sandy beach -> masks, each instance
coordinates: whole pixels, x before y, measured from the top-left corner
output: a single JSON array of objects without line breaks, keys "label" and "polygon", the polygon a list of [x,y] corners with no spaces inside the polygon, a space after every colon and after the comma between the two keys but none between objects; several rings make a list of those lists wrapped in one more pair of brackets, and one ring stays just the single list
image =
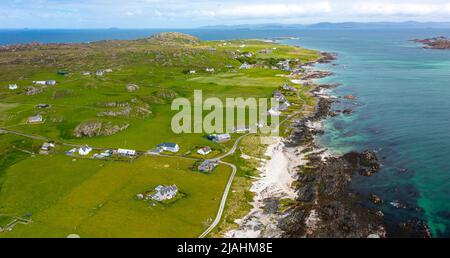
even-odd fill
[{"label": "sandy beach", "polygon": [[240,229],[232,230],[224,235],[228,238],[247,238],[270,237],[280,237],[283,232],[276,226],[280,215],[275,213],[270,213],[264,210],[265,204],[265,200],[274,198],[279,199],[290,199],[294,200],[297,196],[296,191],[292,188],[292,184],[297,178],[296,167],[305,163],[303,159],[298,157],[296,153],[296,149],[286,147],[281,137],[274,137],[271,144],[268,147],[265,156],[270,157],[261,161],[260,176],[252,185],[251,190],[255,195],[252,205],[253,209],[243,218],[236,221]]}]

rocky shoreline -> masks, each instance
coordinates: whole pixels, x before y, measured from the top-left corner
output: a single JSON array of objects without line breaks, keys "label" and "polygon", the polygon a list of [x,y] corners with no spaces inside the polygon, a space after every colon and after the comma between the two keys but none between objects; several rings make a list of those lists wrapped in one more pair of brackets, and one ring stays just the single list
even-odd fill
[{"label": "rocky shoreline", "polygon": [[[422,221],[407,221],[392,225],[385,221],[383,211],[376,209],[370,208],[362,204],[369,201],[376,205],[384,201],[376,195],[364,196],[352,192],[348,187],[353,177],[358,176],[368,177],[381,171],[382,165],[375,152],[367,150],[361,153],[352,152],[339,156],[331,155],[327,150],[322,148],[316,141],[316,136],[324,133],[323,128],[323,120],[330,116],[335,116],[339,113],[349,115],[353,110],[332,111],[332,104],[340,99],[355,100],[355,96],[350,95],[338,98],[330,95],[326,92],[341,85],[337,84],[317,85],[310,93],[317,99],[315,111],[312,115],[292,124],[293,130],[286,142],[286,147],[302,150],[296,154],[300,159],[307,160],[306,164],[298,167],[297,200],[299,204],[291,208],[288,215],[279,221],[279,226],[284,232],[283,237],[340,238],[374,238],[397,237],[414,237],[427,238],[431,236],[426,224]],[[394,230],[396,232],[390,232],[386,229]]]},{"label": "rocky shoreline", "polygon": [[[431,236],[425,223],[421,221],[409,221],[390,225],[385,221],[383,212],[375,208],[370,208],[363,203],[371,202],[376,205],[382,203],[382,199],[375,195],[363,196],[353,192],[348,187],[353,177],[358,176],[368,177],[381,171],[382,165],[375,152],[367,150],[361,153],[353,152],[340,156],[332,155],[327,149],[323,149],[316,141],[317,136],[324,133],[323,128],[323,120],[331,116],[335,116],[339,113],[346,115],[352,114],[352,110],[332,111],[332,105],[341,99],[356,100],[355,96],[350,95],[341,97],[329,96],[328,91],[339,86],[339,84],[316,85],[310,92],[317,100],[314,112],[300,120],[293,121],[291,125],[292,130],[290,136],[283,140],[283,152],[288,154],[289,159],[296,161],[295,167],[291,167],[288,172],[297,180],[291,186],[296,194],[295,201],[284,209],[279,209],[282,205],[279,196],[264,195],[257,198],[258,204],[253,211],[239,222],[240,228],[227,234],[227,237],[244,237],[249,236],[248,232],[253,232],[250,237],[323,238],[374,238],[397,237],[416,237],[425,238]],[[307,70],[299,81],[307,81],[314,79],[323,78],[332,74],[327,71]],[[334,55],[328,54],[321,59],[319,63],[329,63],[335,59]],[[387,230],[393,228],[397,231],[393,234]]]},{"label": "rocky shoreline", "polygon": [[443,36],[439,36],[441,37],[437,37],[425,39],[415,39],[411,41],[425,45],[423,48],[428,49],[435,49],[446,50],[450,49],[450,38],[445,37]]}]

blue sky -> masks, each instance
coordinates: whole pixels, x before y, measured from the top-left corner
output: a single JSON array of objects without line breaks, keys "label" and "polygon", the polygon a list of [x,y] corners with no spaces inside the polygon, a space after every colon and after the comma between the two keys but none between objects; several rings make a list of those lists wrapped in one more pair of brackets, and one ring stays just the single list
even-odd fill
[{"label": "blue sky", "polygon": [[0,0],[0,28],[107,28],[111,27],[130,28],[184,28],[224,24],[228,25],[239,24],[280,23],[303,23],[355,21],[369,22],[374,21],[450,21],[450,0],[315,0],[286,0],[282,1],[274,0],[270,1],[266,0],[190,0],[72,0]]}]

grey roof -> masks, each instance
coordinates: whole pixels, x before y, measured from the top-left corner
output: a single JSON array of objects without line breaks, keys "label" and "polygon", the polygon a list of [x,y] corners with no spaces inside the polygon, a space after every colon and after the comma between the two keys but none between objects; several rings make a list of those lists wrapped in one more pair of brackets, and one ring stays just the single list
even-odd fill
[{"label": "grey roof", "polygon": [[158,147],[175,148],[176,148],[177,144],[175,143],[171,143],[168,142],[160,144],[159,143]]}]

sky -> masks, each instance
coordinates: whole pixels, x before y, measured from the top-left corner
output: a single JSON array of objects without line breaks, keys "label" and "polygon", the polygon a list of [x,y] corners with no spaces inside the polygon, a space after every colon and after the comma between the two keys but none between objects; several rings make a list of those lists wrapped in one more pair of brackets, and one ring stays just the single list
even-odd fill
[{"label": "sky", "polygon": [[450,21],[450,0],[314,0],[270,0],[140,0],[0,0],[0,28],[109,28],[113,27],[122,28],[193,28],[201,26],[274,23],[297,24],[308,24],[322,22],[340,22],[349,21],[364,22],[387,21]]}]

